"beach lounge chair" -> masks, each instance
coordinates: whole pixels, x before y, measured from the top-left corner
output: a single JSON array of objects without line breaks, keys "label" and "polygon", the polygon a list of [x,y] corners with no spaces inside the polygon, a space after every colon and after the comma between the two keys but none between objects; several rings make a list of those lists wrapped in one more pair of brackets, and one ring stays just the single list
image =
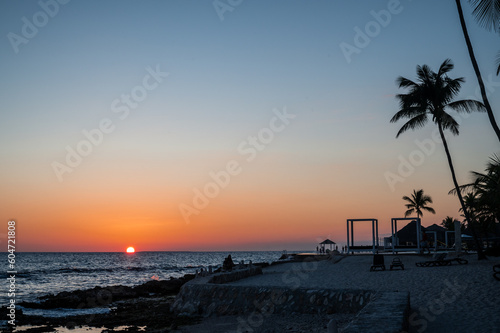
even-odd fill
[{"label": "beach lounge chair", "polygon": [[379,269],[385,271],[386,268],[384,262],[384,256],[380,254],[374,254],[373,261],[373,263],[370,269],[370,271],[374,271]]},{"label": "beach lounge chair", "polygon": [[401,261],[399,257],[395,257],[392,262],[390,266],[390,270],[393,270],[393,268],[402,268],[400,269],[404,270],[404,265]]},{"label": "beach lounge chair", "polygon": [[432,260],[423,262],[417,262],[416,265],[418,267],[427,267],[442,266],[446,266],[450,265],[454,262],[456,262],[461,265],[466,264],[469,262],[465,259],[457,257],[456,258],[448,259],[446,257],[447,253],[441,253],[441,254],[434,256],[436,257]]},{"label": "beach lounge chair", "polygon": [[496,280],[500,281],[500,264],[496,264],[498,265],[494,265],[493,268],[494,273],[493,275]]}]

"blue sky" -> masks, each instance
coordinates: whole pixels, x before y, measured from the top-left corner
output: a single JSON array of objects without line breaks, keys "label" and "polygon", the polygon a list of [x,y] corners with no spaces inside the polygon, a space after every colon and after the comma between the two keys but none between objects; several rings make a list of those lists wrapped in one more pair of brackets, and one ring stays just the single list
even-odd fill
[{"label": "blue sky", "polygon": [[[247,227],[230,222],[239,219],[237,212],[224,217],[224,208],[242,206],[242,210],[265,211],[274,204],[281,207],[274,213],[277,227],[287,223],[301,225],[289,216],[311,216],[317,223],[308,238],[329,236],[344,228],[345,218],[374,216],[383,219],[403,214],[401,196],[421,187],[434,198],[437,215],[426,224],[438,223],[447,215],[459,216],[457,199],[446,195],[452,185],[442,146],[392,192],[383,175],[398,169],[400,155],[406,158],[416,149],[415,140],[430,138],[433,126],[395,138],[400,125],[388,123],[397,108],[395,79],[400,75],[414,79],[416,65],[427,64],[436,70],[443,60],[450,57],[456,65],[450,76],[467,78],[459,98],[474,96],[477,85],[462,35],[454,1],[242,1],[220,17],[212,1],[70,1],[66,4],[41,0],[50,9],[59,8],[27,43],[18,45],[17,54],[8,36],[10,32],[22,37],[25,17],[31,24],[43,9],[38,1],[1,1],[0,6],[0,29],[3,37],[0,47],[0,153],[2,157],[2,211],[8,216],[44,225],[54,213],[50,207],[89,200],[82,192],[102,193],[101,202],[112,201],[110,187],[122,194],[130,183],[131,201],[152,196],[164,198],[143,209],[165,212],[156,223],[177,223],[179,203],[191,201],[193,188],[205,186],[210,171],[222,168],[230,158],[238,158],[237,145],[269,124],[274,109],[286,109],[297,117],[244,170],[218,198],[198,218],[207,224],[228,226],[243,238]],[[469,170],[481,171],[488,157],[499,150],[486,114],[474,114],[464,121],[459,137],[449,138],[460,181],[467,182]],[[478,27],[470,13],[469,3],[462,3],[483,77],[492,83],[491,105],[498,110],[500,80],[495,74],[495,57],[499,49],[498,36]],[[61,183],[52,167],[53,161],[64,162],[67,146],[74,147],[85,138],[81,131],[97,128],[102,119],[110,119],[115,127],[71,173],[65,173]],[[141,85],[150,68],[169,73],[124,120],[112,110],[112,102]],[[370,42],[347,60],[340,46],[343,42],[355,46],[356,27],[366,33],[366,26],[375,27]],[[381,25],[372,14],[393,8],[395,13]],[[306,244],[308,240],[290,235],[285,244]],[[100,211],[93,201],[77,209]],[[279,203],[282,194],[291,195],[287,205]],[[41,221],[24,214],[31,209]],[[44,204],[34,205],[45,195]],[[297,225],[296,234],[304,233]],[[197,230],[182,230],[192,234]]]}]

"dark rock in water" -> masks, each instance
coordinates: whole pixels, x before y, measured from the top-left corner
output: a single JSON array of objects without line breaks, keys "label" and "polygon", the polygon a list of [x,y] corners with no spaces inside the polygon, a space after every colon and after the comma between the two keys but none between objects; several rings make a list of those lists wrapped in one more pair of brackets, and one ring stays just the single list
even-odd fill
[{"label": "dark rock in water", "polygon": [[115,301],[139,296],[131,287],[123,286],[113,286],[111,287],[96,287],[92,289],[84,290],[78,290],[70,292],[62,292],[55,295],[49,295],[40,297],[41,303],[31,303],[25,302],[20,305],[32,308],[48,309],[59,308],[90,308],[104,306]]},{"label": "dark rock in water", "polygon": [[252,265],[262,268],[264,268],[270,266],[270,264],[265,262],[261,263],[256,263]]},{"label": "dark rock in water", "polygon": [[150,281],[135,287],[122,286],[96,287],[92,289],[84,290],[78,290],[70,292],[62,292],[55,295],[48,295],[40,298],[41,303],[36,303],[24,302],[20,304],[25,307],[43,309],[66,308],[74,308],[78,309],[87,308],[91,308],[105,306],[113,302],[134,298],[143,297],[148,297],[154,295],[160,295],[165,296],[177,294],[183,284],[195,277],[193,274],[188,274],[183,277],[174,279],[158,281]]},{"label": "dark rock in water", "polygon": [[[114,328],[127,326],[126,332],[133,332],[144,331],[144,327],[147,326],[146,332],[168,332],[180,325],[192,324],[200,321],[196,318],[189,318],[181,317],[171,312],[170,308],[174,300],[174,296],[157,296],[159,297],[136,298],[115,302],[113,310],[109,313],[105,314],[85,315],[49,318],[38,316],[22,316],[16,317],[18,325],[41,325],[43,329],[39,332],[49,332],[56,331],[52,328],[61,326],[73,329],[79,326],[86,326],[102,328],[105,327],[109,329],[102,332],[115,332]],[[25,332],[36,332],[31,329]]]},{"label": "dark rock in water", "polygon": [[141,295],[146,295],[149,293],[164,295],[170,295],[175,294],[179,291],[181,287],[186,281],[179,279],[172,279],[174,280],[158,281],[150,281],[136,287],[132,289],[137,293]]}]

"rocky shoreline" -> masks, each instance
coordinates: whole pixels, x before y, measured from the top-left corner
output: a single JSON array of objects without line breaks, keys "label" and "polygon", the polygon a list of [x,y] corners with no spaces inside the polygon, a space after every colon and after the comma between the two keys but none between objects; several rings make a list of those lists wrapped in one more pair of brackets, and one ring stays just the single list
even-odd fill
[{"label": "rocky shoreline", "polygon": [[[24,302],[19,305],[26,309],[41,309],[45,310],[58,309],[93,309],[102,308],[111,309],[106,313],[98,313],[58,317],[27,315],[20,308],[16,311],[16,326],[33,326],[23,332],[55,332],[57,327],[73,328],[86,326],[90,327],[107,328],[102,332],[115,332],[114,328],[126,326],[128,332],[136,332],[147,326],[147,332],[168,332],[180,325],[192,324],[198,322],[197,318],[178,316],[170,310],[176,296],[183,284],[195,278],[195,274],[188,274],[182,277],[159,281],[154,280],[135,287],[121,286],[97,287],[86,290],[78,290],[70,292],[62,292],[55,295],[47,295],[40,298],[40,302]],[[1,311],[7,311],[4,306]]]},{"label": "rocky shoreline", "polygon": [[[187,274],[181,277],[167,280],[153,280],[134,287],[120,285],[65,292],[61,292],[55,295],[48,295],[40,297],[38,302],[22,302],[16,312],[16,327],[27,327],[22,332],[57,332],[61,327],[71,329],[80,327],[93,328],[104,328],[102,332],[133,332],[144,331],[146,326],[148,332],[169,332],[174,331],[180,326],[197,324],[202,319],[196,316],[184,316],[174,312],[172,306],[178,293],[183,285],[199,276],[206,276],[224,271],[237,274],[240,269],[252,267],[256,270],[260,271],[262,267],[267,267],[268,263],[243,264],[235,265],[229,255],[222,267],[212,271],[202,269],[198,274]],[[83,310],[87,309],[104,310],[92,312],[86,314],[54,316],[45,314],[41,315],[27,314],[35,310],[60,310],[69,309]],[[2,307],[2,311],[7,311],[7,307]],[[23,313],[22,308],[30,311]],[[10,324],[7,329],[13,329]],[[3,331],[5,327],[0,327]]]}]

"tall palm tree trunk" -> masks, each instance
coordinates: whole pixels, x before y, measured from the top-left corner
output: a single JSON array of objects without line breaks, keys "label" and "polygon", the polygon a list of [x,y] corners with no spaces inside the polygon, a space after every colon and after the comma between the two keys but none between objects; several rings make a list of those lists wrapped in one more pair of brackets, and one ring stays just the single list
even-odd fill
[{"label": "tall palm tree trunk", "polygon": [[468,34],[467,27],[465,22],[460,0],[456,0],[456,3],[462,29],[467,46],[467,47],[471,60],[478,82],[480,89],[483,101],[491,124],[500,142],[500,129],[497,124],[490,104],[486,94],[486,89],[476,60],[471,42]]},{"label": "tall palm tree trunk", "polygon": [[[419,228],[417,235],[420,235],[420,239],[417,239],[417,243],[418,245],[416,246],[420,247],[420,252],[421,250],[420,254],[423,254],[423,249],[419,246],[421,246],[421,239],[423,239],[422,231],[421,228],[422,228],[421,225],[421,219],[420,221],[420,225],[417,224],[417,228],[418,226]],[[420,219],[420,215],[421,214],[417,213],[417,218]]]},{"label": "tall palm tree trunk", "polygon": [[478,260],[486,259],[486,256],[483,251],[479,241],[473,224],[463,198],[457,181],[453,164],[447,143],[444,134],[441,123],[438,123],[438,127],[439,131],[445,150],[448,162],[452,176],[453,181],[456,191],[458,197],[464,213],[467,223],[471,230],[473,235],[473,238],[477,248]]}]

